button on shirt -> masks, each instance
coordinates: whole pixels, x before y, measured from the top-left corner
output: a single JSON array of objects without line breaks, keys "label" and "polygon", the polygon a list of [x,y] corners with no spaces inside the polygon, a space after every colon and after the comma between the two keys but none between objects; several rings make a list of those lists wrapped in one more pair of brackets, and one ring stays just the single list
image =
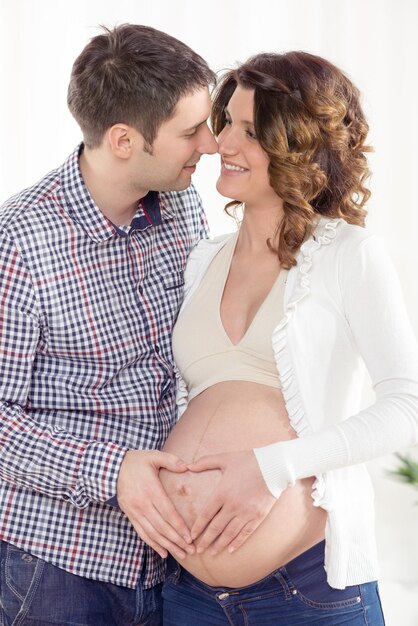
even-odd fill
[{"label": "button on shirt", "polygon": [[176,419],[171,333],[183,294],[183,272],[189,251],[208,232],[200,200],[192,186],[183,192],[149,193],[140,203],[130,227],[116,227],[99,210],[86,189],[77,164],[82,145],[64,163],[37,184],[4,203],[0,213],[0,538],[76,575],[134,588],[144,566],[146,588],[161,580],[164,566],[159,556],[143,544],[124,514],[107,503],[115,494],[119,467],[127,449],[160,449]]}]

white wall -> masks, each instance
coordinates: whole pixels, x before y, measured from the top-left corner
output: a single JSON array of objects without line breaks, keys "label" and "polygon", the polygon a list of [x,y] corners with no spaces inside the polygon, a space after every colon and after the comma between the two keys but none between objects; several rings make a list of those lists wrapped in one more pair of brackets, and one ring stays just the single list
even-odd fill
[{"label": "white wall", "polygon": [[[373,172],[369,227],[386,240],[400,275],[412,321],[418,333],[418,300],[414,276],[418,263],[418,246],[415,242],[418,220],[415,191],[417,181],[415,149],[418,144],[417,106],[418,42],[416,35],[418,4],[415,0],[270,0],[213,0],[209,3],[168,0],[71,0],[0,0],[0,200],[29,185],[46,172],[61,163],[79,140],[81,135],[66,108],[66,89],[73,61],[88,39],[98,33],[97,24],[112,25],[125,22],[143,23],[165,30],[192,46],[217,70],[230,66],[256,52],[302,49],[325,56],[346,70],[363,92],[365,108],[371,124],[371,139],[376,151],[370,159]],[[377,526],[382,568],[382,593],[389,626],[418,626],[418,508],[412,504],[418,497],[409,487],[394,482],[386,476],[386,470],[393,465],[393,456],[370,464],[376,488],[378,520]],[[218,157],[205,157],[201,162],[195,181],[205,202],[214,234],[232,228],[230,221],[222,215],[223,199],[213,190],[218,168]]]}]

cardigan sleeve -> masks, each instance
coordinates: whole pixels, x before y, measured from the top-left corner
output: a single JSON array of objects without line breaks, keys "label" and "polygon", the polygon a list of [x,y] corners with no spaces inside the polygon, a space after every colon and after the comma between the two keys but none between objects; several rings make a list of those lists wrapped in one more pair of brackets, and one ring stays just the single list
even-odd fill
[{"label": "cardigan sleeve", "polygon": [[355,344],[370,374],[375,394],[375,402],[367,408],[339,423],[325,427],[297,439],[276,443],[254,450],[256,457],[264,478],[271,492],[278,497],[285,488],[300,479],[321,474],[327,471],[363,462],[418,442],[418,352],[417,343],[407,315],[399,282],[391,262],[377,238],[372,235],[363,240],[360,245],[343,256],[340,269],[340,281],[344,311]]}]

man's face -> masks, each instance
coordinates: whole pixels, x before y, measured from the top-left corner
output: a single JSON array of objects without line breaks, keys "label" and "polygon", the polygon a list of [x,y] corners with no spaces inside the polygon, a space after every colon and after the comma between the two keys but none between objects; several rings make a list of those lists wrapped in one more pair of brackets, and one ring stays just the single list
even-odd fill
[{"label": "man's face", "polygon": [[208,88],[204,87],[180,99],[177,105],[173,117],[167,121],[163,122],[152,145],[152,154],[145,152],[143,138],[138,144],[132,162],[132,167],[130,175],[130,184],[141,190],[145,189],[157,191],[178,191],[186,189],[191,183],[191,177],[202,154],[212,154],[217,152],[217,144],[207,124],[207,120],[210,114],[211,102]]}]

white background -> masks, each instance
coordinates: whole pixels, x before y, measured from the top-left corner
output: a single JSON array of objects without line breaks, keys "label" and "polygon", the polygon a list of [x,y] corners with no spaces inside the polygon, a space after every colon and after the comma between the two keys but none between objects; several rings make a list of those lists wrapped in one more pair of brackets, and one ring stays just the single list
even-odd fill
[{"label": "white background", "polygon": [[[325,56],[346,71],[362,91],[364,107],[371,125],[370,140],[376,150],[370,159],[373,174],[368,226],[385,240],[399,273],[412,323],[418,333],[418,300],[415,274],[418,266],[418,248],[416,233],[418,223],[416,198],[418,129],[417,119],[418,37],[418,2],[414,0],[275,0],[214,0],[210,2],[161,0],[0,0],[0,201],[34,182],[64,160],[81,138],[79,130],[66,108],[66,92],[72,63],[89,38],[99,33],[98,24],[111,26],[125,22],[143,23],[166,31],[187,43],[204,57],[216,71],[228,67],[256,52],[300,49]],[[376,486],[377,529],[382,570],[381,589],[388,626],[418,626],[418,505],[418,492],[389,478],[386,471],[395,464],[393,457],[386,457],[369,465]],[[219,164],[217,156],[203,158],[194,180],[203,198],[213,234],[233,229],[233,223],[222,214],[224,201],[214,189]]]}]

